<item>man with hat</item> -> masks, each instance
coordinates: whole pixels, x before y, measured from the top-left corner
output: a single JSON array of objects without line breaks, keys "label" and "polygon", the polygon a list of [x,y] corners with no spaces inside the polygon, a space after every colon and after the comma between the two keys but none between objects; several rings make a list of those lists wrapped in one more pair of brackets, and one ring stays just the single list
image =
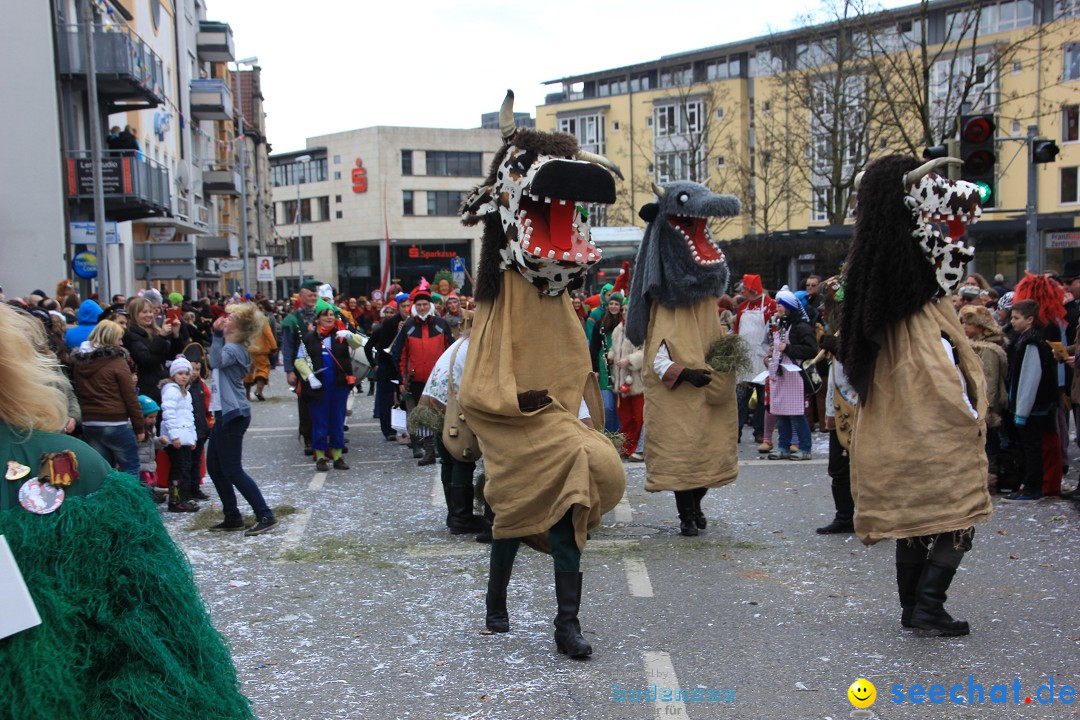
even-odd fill
[{"label": "man with hat", "polygon": [[299,419],[299,433],[304,439],[304,454],[311,457],[314,453],[312,446],[312,422],[309,405],[301,399],[294,368],[294,364],[300,347],[302,336],[315,328],[315,307],[319,298],[318,291],[322,283],[313,279],[302,283],[299,292],[299,307],[284,319],[281,324],[281,349],[283,364],[287,372],[287,381],[290,387],[297,387],[297,392]]},{"label": "man with hat", "polygon": [[[404,322],[391,351],[392,358],[399,368],[402,382],[410,395],[406,408],[411,412],[421,395],[435,363],[452,342],[452,335],[448,324],[433,311],[430,287],[422,286],[413,290],[409,297],[412,301],[413,315]],[[435,464],[434,435],[421,437],[412,437],[410,443],[414,458],[420,458],[419,465]]]},{"label": "man with hat", "polygon": [[1065,301],[1066,314],[1065,318],[1066,324],[1066,344],[1070,345],[1076,342],[1078,323],[1080,323],[1080,259],[1073,259],[1065,263],[1061,279],[1066,294]]},{"label": "man with hat", "polygon": [[[767,328],[777,309],[776,302],[765,293],[760,275],[744,274],[742,282],[745,299],[737,308],[733,329],[748,345],[752,367],[738,376],[738,405],[739,439],[749,416],[749,401],[755,389],[751,381],[766,370],[765,359],[766,352]],[[762,444],[760,450],[765,447],[764,428],[764,415],[765,405],[763,398],[764,386],[760,384],[758,401],[753,418],[754,442]]]}]

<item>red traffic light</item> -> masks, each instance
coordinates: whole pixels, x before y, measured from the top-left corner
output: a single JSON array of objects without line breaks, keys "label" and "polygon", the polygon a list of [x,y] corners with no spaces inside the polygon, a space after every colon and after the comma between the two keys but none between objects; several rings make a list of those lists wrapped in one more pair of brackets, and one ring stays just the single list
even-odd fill
[{"label": "red traffic light", "polygon": [[994,128],[993,124],[989,118],[984,116],[971,118],[962,129],[962,139],[968,142],[977,144],[982,143],[991,138]]}]

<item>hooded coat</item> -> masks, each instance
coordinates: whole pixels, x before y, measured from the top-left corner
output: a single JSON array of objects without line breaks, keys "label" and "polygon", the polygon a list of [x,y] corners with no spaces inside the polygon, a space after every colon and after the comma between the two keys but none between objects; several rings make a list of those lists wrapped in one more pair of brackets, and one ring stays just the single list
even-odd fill
[{"label": "hooded coat", "polygon": [[64,338],[68,348],[77,349],[89,336],[98,322],[103,310],[95,301],[87,299],[80,304],[77,314],[77,325],[67,330]]}]

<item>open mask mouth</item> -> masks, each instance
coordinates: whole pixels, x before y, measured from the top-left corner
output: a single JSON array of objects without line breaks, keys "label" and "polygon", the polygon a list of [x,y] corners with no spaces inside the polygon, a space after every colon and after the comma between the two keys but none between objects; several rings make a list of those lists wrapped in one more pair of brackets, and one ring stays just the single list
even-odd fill
[{"label": "open mask mouth", "polygon": [[682,235],[694,260],[701,266],[712,266],[724,262],[724,256],[721,250],[716,246],[708,229],[708,219],[704,217],[699,217],[679,215],[670,215],[668,219],[669,224]]},{"label": "open mask mouth", "polygon": [[966,233],[967,226],[977,223],[981,215],[981,209],[976,203],[971,210],[965,210],[955,213],[945,214],[937,212],[922,213],[921,216],[923,224],[933,226],[944,224],[947,228],[947,236],[952,241],[956,241]]},{"label": "open mask mouth", "polygon": [[517,220],[522,238],[521,245],[526,254],[541,258],[580,263],[594,262],[603,254],[589,238],[588,213],[584,206],[572,200],[534,195],[521,198]]}]

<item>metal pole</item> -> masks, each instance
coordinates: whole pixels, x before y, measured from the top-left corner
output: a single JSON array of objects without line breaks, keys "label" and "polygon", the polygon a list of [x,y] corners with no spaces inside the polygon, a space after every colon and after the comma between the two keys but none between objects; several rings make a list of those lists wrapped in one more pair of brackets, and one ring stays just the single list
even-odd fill
[{"label": "metal pole", "polygon": [[84,32],[84,46],[86,57],[89,125],[93,189],[93,213],[95,225],[97,264],[97,285],[100,300],[105,304],[111,299],[105,231],[105,216],[102,171],[101,122],[96,83],[96,67],[93,38],[94,26],[94,14],[89,0],[81,0]]},{"label": "metal pole", "polygon": [[298,285],[303,285],[304,280],[303,259],[302,224],[302,219],[300,191],[300,174],[301,168],[298,162],[297,169],[297,206],[296,210],[297,230],[299,268],[299,281]]},{"label": "metal pole", "polygon": [[[243,288],[245,293],[250,293],[249,255],[248,240],[246,176],[247,147],[244,135],[244,122],[242,106],[242,91],[241,93],[241,112],[239,118],[239,129],[240,135],[238,139],[241,143],[240,165],[241,185],[241,234],[243,270]],[[237,84],[239,90],[239,77]]]},{"label": "metal pole", "polygon": [[1026,219],[1026,257],[1028,270],[1035,274],[1041,273],[1043,269],[1043,261],[1041,249],[1038,242],[1037,219],[1037,167],[1034,162],[1033,151],[1033,143],[1038,128],[1034,125],[1029,125],[1027,133],[1028,159],[1028,173]]}]

